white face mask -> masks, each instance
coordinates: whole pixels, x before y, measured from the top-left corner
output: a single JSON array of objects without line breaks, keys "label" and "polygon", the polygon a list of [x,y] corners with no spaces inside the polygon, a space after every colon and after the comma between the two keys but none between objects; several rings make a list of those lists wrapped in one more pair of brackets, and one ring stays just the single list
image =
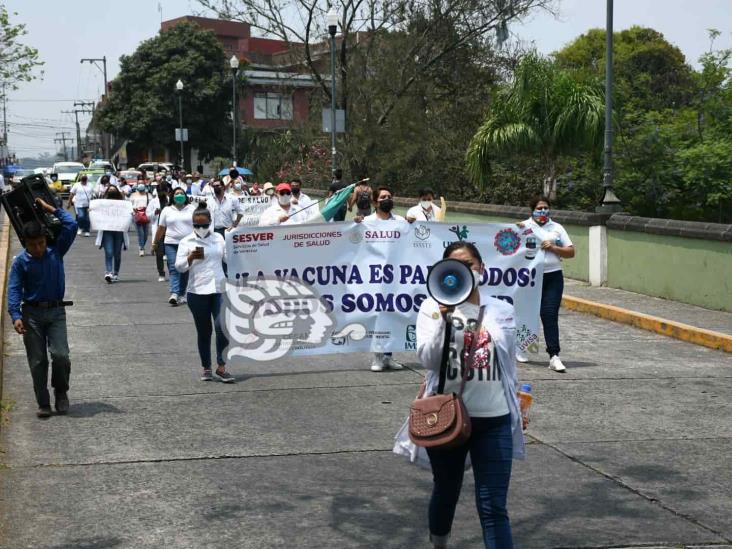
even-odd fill
[{"label": "white face mask", "polygon": [[192,180],[190,179],[186,179],[186,183],[189,185],[192,184]]},{"label": "white face mask", "polygon": [[210,228],[195,228],[194,231],[197,236],[202,239],[206,238],[209,234],[210,232]]},{"label": "white face mask", "polygon": [[420,205],[422,209],[426,210],[430,209],[432,205],[432,201],[427,200],[423,200],[418,204]]},{"label": "white face mask", "polygon": [[473,289],[478,288],[480,281],[482,277],[482,273],[479,272],[475,270],[472,270],[473,278]]},{"label": "white face mask", "polygon": [[241,190],[242,186],[240,182],[239,184],[238,182],[234,184],[234,188],[238,191],[239,190]]},{"label": "white face mask", "polygon": [[285,206],[290,204],[291,200],[291,195],[278,195],[278,200],[280,205]]}]

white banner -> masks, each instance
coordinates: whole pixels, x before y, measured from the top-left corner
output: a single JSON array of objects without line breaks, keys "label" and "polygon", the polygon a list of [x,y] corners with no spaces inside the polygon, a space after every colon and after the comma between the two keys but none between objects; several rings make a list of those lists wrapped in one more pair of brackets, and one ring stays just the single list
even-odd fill
[{"label": "white banner", "polygon": [[[271,206],[271,197],[266,195],[252,196],[236,196],[229,193],[228,198],[238,200],[240,212],[243,215],[238,226],[258,226],[261,214]],[[192,201],[205,201],[208,203],[214,200],[214,197],[205,195],[191,196]]]},{"label": "white banner", "polygon": [[130,202],[126,200],[100,199],[93,199],[90,203],[89,212],[91,225],[91,229],[95,231],[118,231],[127,232],[132,222],[132,214],[133,210]]},{"label": "white banner", "polygon": [[330,353],[416,351],[415,323],[420,304],[427,297],[426,280],[429,268],[442,257],[445,247],[459,239],[474,243],[482,254],[486,269],[480,284],[489,286],[492,295],[515,304],[518,348],[536,350],[543,269],[543,253],[538,240],[528,228],[520,228],[513,224],[450,224],[423,222],[378,221],[370,223],[344,223],[252,228],[240,227],[226,234],[229,280],[226,293],[225,324],[231,341],[228,356],[229,360],[271,360],[289,353],[297,356]]}]

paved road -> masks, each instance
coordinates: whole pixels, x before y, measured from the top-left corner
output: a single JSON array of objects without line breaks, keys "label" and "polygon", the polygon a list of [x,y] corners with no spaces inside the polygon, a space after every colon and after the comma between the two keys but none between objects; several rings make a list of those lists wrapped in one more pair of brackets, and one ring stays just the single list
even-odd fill
[{"label": "paved road", "polygon": [[[135,246],[123,256],[122,282],[111,286],[103,282],[103,255],[88,238],[77,241],[67,259],[68,297],[77,303],[68,312],[73,364],[70,415],[43,421],[36,419],[30,379],[20,338],[5,330],[4,399],[16,403],[1,434],[5,468],[0,472],[0,537],[5,548],[235,547],[240,548],[426,548],[426,506],[431,486],[430,475],[391,455],[392,440],[422,377],[412,355],[400,356],[411,368],[401,372],[370,373],[366,356],[342,355],[234,369],[238,384],[200,383],[189,310],[165,305],[166,286],[156,282],[152,257],[137,258]],[[537,398],[527,461],[515,464],[510,497],[510,509],[517,548],[697,546],[732,547],[732,421],[732,356],[588,316],[567,312],[561,319],[568,374],[552,374],[541,360],[521,367],[521,379],[533,381]],[[454,548],[481,547],[470,481],[465,486],[454,529]]]}]

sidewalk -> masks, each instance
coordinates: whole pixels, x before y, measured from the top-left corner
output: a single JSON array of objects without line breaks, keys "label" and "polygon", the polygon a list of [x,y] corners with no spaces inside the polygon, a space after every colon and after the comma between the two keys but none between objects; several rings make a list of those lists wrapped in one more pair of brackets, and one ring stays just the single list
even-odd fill
[{"label": "sidewalk", "polygon": [[627,291],[605,287],[593,287],[584,282],[565,278],[565,295],[572,296],[604,304],[615,306],[645,314],[686,324],[704,329],[718,332],[732,336],[732,313],[712,310],[692,305],[644,295]]},{"label": "sidewalk", "polygon": [[[235,548],[240,549],[426,549],[431,473],[413,467],[390,453],[394,439],[423,376],[414,354],[396,355],[409,367],[399,372],[370,373],[368,355],[343,354],[231,367],[238,384],[200,383],[194,331],[188,308],[167,306],[167,284],[157,283],[153,257],[137,257],[137,245],[123,255],[121,282],[110,286],[103,281],[103,255],[90,238],[78,238],[66,259],[68,316],[72,364],[69,416],[38,420],[22,340],[6,324],[3,363],[3,401],[15,404],[0,434],[0,545],[5,549]],[[516,549],[631,547],[732,547],[732,421],[732,355],[563,309],[560,314],[562,356],[569,370],[563,375],[547,370],[545,354],[520,367],[520,382],[532,382],[536,396],[525,462],[515,462],[508,501]],[[472,474],[467,474],[456,516],[450,549],[475,549],[483,546],[474,502]]]}]

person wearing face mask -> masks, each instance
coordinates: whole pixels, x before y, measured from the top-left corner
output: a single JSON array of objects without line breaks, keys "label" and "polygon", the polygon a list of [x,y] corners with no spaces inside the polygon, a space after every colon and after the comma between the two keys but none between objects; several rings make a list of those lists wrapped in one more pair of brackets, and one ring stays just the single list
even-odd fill
[{"label": "person wearing face mask", "polygon": [[[221,309],[225,280],[222,264],[225,260],[225,242],[223,237],[212,230],[212,215],[205,205],[199,204],[192,215],[193,232],[182,239],[179,244],[176,256],[175,265],[176,270],[189,276],[187,302],[193,317],[197,333],[198,350],[203,371],[201,381],[210,381],[214,378],[226,383],[231,383],[235,381],[234,377],[226,370],[223,355],[228,343],[222,327]],[[217,369],[212,372],[211,353],[212,321],[215,335]]]},{"label": "person wearing face mask", "polygon": [[110,185],[110,180],[109,176],[105,174],[99,180],[98,184],[94,190],[92,198],[103,198],[106,192]]},{"label": "person wearing face mask", "polygon": [[237,200],[241,197],[245,197],[249,195],[248,189],[245,182],[236,180],[233,184],[229,189],[228,195]]},{"label": "person wearing face mask", "polygon": [[259,226],[269,226],[282,224],[290,220],[300,209],[292,204],[292,190],[290,184],[283,182],[275,186],[275,195],[276,199],[272,201],[272,205],[261,214],[259,222]]},{"label": "person wearing face mask", "polygon": [[227,230],[231,230],[237,226],[241,218],[239,203],[238,199],[232,197],[226,194],[224,186],[221,180],[216,180],[210,185],[213,192],[213,198],[206,201],[213,218],[214,231],[224,237]]},{"label": "person wearing face mask", "polygon": [[70,208],[72,204],[76,211],[76,218],[78,225],[78,230],[77,235],[84,233],[84,237],[89,237],[91,228],[90,226],[89,209],[90,202],[93,195],[93,191],[88,184],[88,179],[86,175],[82,175],[79,181],[73,185],[69,192],[68,207]]},{"label": "person wearing face mask", "polygon": [[185,179],[185,184],[186,194],[190,196],[197,196],[201,194],[200,183],[194,182],[192,174],[186,174]]},{"label": "person wearing face mask", "polygon": [[[427,448],[433,475],[433,488],[428,510],[429,535],[434,549],[445,549],[448,545],[453,520],[463,481],[466,458],[470,453],[475,483],[476,502],[485,548],[513,548],[512,534],[507,508],[507,498],[513,459],[525,458],[524,427],[517,396],[519,387],[515,359],[515,326],[513,306],[492,296],[489,286],[478,287],[485,268],[480,253],[474,244],[463,241],[450,243],[442,256],[467,264],[473,273],[473,289],[467,301],[455,307],[440,305],[430,296],[424,300],[417,315],[416,330],[417,356],[427,372],[424,395],[458,393],[464,376],[465,380],[462,398],[471,423],[471,436],[464,444],[449,448]],[[445,349],[445,329],[448,321],[452,324],[449,349]]]},{"label": "person wearing face mask", "polygon": [[231,168],[228,175],[224,177],[222,181],[226,188],[231,188],[236,181],[240,181],[243,182],[243,179],[236,168]]},{"label": "person wearing face mask", "polygon": [[[372,196],[375,206],[375,212],[365,217],[358,215],[354,217],[354,222],[359,223],[364,222],[371,223],[390,220],[405,221],[403,217],[393,214],[393,194],[390,187],[382,186],[373,192]],[[393,359],[391,351],[387,353],[374,353],[372,363],[370,369],[374,372],[380,372],[386,369],[400,370],[404,368],[402,364]]]},{"label": "person wearing face mask", "polygon": [[143,180],[138,180],[136,184],[134,192],[131,193],[129,198],[134,212],[145,212],[145,215],[135,214],[135,224],[137,233],[139,249],[139,257],[145,256],[145,247],[148,239],[149,221],[146,211],[151,199]]},{"label": "person wearing face mask", "polygon": [[406,218],[409,223],[413,223],[415,221],[437,221],[442,210],[434,204],[434,193],[430,188],[420,189],[418,193],[420,198],[419,204],[409,209],[407,213]]},{"label": "person wearing face mask", "polygon": [[170,295],[168,301],[171,306],[175,306],[185,303],[188,278],[188,272],[180,273],[175,267],[176,255],[180,241],[193,231],[192,220],[192,215],[195,208],[190,204],[184,188],[179,187],[174,190],[172,196],[172,204],[162,209],[158,223],[158,227],[153,244],[153,251],[156,252],[159,246],[164,245],[165,255],[167,259],[169,274]]},{"label": "person wearing face mask", "polygon": [[[573,258],[575,254],[575,248],[567,232],[564,227],[550,218],[550,201],[545,195],[531,199],[530,206],[533,215],[519,226],[531,228],[533,232],[541,242],[541,247],[544,251],[544,269],[540,313],[546,345],[546,351],[549,356],[549,369],[558,372],[566,372],[566,367],[562,362],[559,356],[560,351],[558,318],[563,292],[564,283],[562,269],[562,258]],[[517,352],[516,357],[519,362],[528,362],[528,356]]]},{"label": "person wearing face mask", "polygon": [[319,204],[301,191],[302,182],[299,178],[295,178],[290,183],[291,190],[292,194],[291,205],[297,208],[298,212],[291,215],[291,223],[297,224],[306,223],[313,218],[318,216],[320,212]]},{"label": "person wearing face mask", "polygon": [[[121,255],[122,249],[128,250],[129,246],[129,239],[127,231],[113,231],[103,230],[97,232],[96,246],[103,248],[105,256],[105,274],[104,279],[109,284],[119,281],[119,273],[121,266]],[[124,200],[124,197],[119,189],[114,185],[109,186],[103,198],[111,200]]]}]

